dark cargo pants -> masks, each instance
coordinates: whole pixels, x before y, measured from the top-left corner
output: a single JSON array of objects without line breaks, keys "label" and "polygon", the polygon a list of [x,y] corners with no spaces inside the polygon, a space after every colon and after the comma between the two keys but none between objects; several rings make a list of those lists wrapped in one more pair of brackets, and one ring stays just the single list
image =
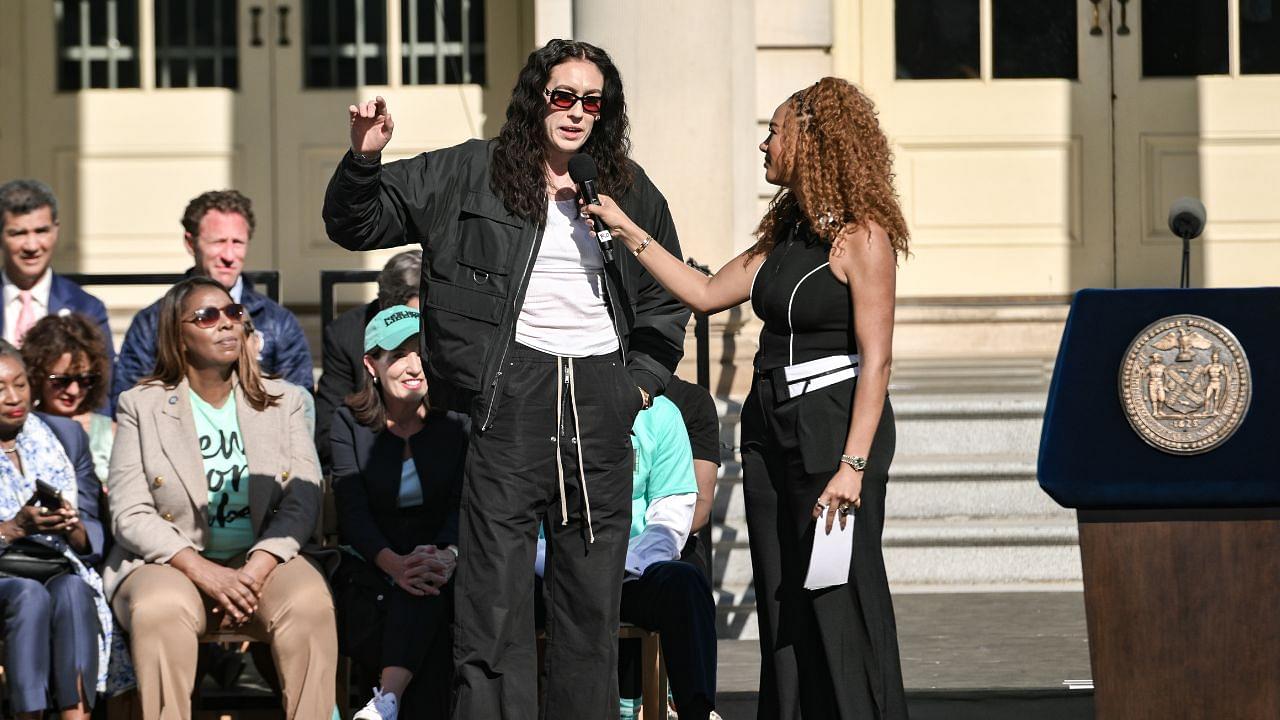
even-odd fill
[{"label": "dark cargo pants", "polygon": [[[536,542],[544,517],[547,542],[545,597],[547,607],[544,718],[618,718],[617,651],[620,594],[630,527],[633,455],[629,432],[642,400],[617,354],[568,360],[513,344],[502,364],[493,419],[487,430],[475,417],[460,517],[460,559],[456,578],[455,679],[454,720],[531,720],[538,715],[533,592]],[[562,522],[562,493],[568,523]]]}]

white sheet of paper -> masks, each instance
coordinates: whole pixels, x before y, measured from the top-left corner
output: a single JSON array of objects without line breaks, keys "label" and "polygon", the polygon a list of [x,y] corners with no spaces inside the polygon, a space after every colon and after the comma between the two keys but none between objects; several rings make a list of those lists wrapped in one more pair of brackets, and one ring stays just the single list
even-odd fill
[{"label": "white sheet of paper", "polygon": [[826,533],[826,516],[828,512],[839,512],[833,508],[827,508],[816,522],[814,543],[810,563],[804,585],[806,589],[815,590],[847,583],[850,569],[855,514],[851,512],[846,518],[845,529],[841,529],[838,516],[835,521],[830,534]]}]

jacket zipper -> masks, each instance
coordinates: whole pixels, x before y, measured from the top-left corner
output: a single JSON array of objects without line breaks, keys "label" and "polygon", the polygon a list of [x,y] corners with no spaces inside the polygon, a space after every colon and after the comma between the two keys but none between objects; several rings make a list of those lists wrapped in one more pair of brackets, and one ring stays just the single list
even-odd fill
[{"label": "jacket zipper", "polygon": [[504,347],[493,379],[491,383],[491,395],[485,419],[481,426],[481,431],[485,431],[491,427],[500,377],[503,373],[502,369],[507,355],[518,319],[516,312],[516,306],[521,293],[527,286],[532,261],[538,246],[537,228],[535,228],[534,235],[519,286],[514,289],[511,302],[512,313],[511,318],[511,334],[504,339]]},{"label": "jacket zipper", "polygon": [[608,305],[610,310],[611,322],[618,344],[620,360],[624,369],[626,364],[626,350],[618,324],[618,314],[621,310],[615,305],[613,288],[610,282],[607,267],[602,268],[602,277],[604,284],[605,291],[608,296]]}]

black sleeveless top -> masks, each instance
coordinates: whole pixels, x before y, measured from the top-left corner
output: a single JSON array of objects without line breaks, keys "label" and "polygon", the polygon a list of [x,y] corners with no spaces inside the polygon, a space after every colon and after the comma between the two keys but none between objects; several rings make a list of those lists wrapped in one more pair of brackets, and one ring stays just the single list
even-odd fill
[{"label": "black sleeveless top", "polygon": [[828,356],[857,353],[853,324],[852,304],[848,287],[835,279],[829,268],[828,254],[831,247],[804,227],[793,225],[774,247],[758,270],[753,282],[751,294],[752,308],[764,322],[754,366],[760,370],[770,370],[781,366],[792,365]]}]

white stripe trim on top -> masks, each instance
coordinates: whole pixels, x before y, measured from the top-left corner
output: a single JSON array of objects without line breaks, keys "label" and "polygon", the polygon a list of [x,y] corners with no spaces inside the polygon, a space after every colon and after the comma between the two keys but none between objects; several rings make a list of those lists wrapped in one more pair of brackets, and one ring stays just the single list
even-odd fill
[{"label": "white stripe trim on top", "polygon": [[829,261],[816,267],[804,275],[796,284],[791,294],[788,304],[788,310],[787,314],[789,333],[789,352],[788,365],[794,365],[794,330],[792,322],[792,308],[795,297],[801,284],[813,274],[830,265]]}]

